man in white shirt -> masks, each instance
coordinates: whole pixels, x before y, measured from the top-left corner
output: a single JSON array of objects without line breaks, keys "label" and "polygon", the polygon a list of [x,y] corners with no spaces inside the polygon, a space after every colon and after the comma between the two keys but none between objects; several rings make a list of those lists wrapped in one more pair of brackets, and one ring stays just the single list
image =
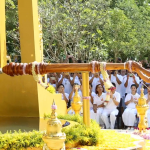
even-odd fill
[{"label": "man in white shirt", "polygon": [[116,70],[112,71],[111,75],[110,73],[110,78],[111,82],[116,84],[116,92],[120,93],[121,95],[121,84],[123,80],[123,77],[122,76],[118,74],[118,71],[114,71]]},{"label": "man in white shirt", "polygon": [[67,105],[68,102],[69,100],[69,94],[64,92],[64,86],[65,85],[61,84],[59,85],[58,86],[58,93],[61,93],[62,95],[62,100],[65,100]]},{"label": "man in white shirt", "polygon": [[126,86],[125,88],[123,80],[124,81],[126,77],[126,70],[121,70],[121,75],[123,79],[121,85],[121,89],[120,87],[121,91],[120,95],[122,99],[124,99],[126,90]]},{"label": "man in white shirt", "polygon": [[58,81],[58,85],[61,84],[65,85],[64,86],[65,93],[71,94],[69,93],[72,91],[72,87],[73,83],[72,82],[73,78],[69,76],[71,75],[68,73],[63,73],[63,75]]},{"label": "man in white shirt", "polygon": [[74,73],[74,74],[72,82],[73,84],[76,83],[79,85],[81,85],[82,80],[81,79],[82,76],[81,73]]},{"label": "man in white shirt", "polygon": [[148,92],[145,96],[145,97],[147,100],[147,104],[149,105],[149,109],[147,111],[147,118],[148,124],[148,128],[150,128],[150,83],[148,86]]},{"label": "man in white shirt", "polygon": [[129,93],[131,93],[131,89],[130,89],[132,84],[135,84],[138,89],[139,83],[139,76],[138,78],[135,74],[131,73],[128,73],[127,77],[124,78],[124,85],[126,88],[125,96],[126,95]]},{"label": "man in white shirt", "polygon": [[[110,100],[104,108],[102,115],[102,117],[101,117],[104,123],[105,123],[106,129],[110,129],[108,128],[114,129],[116,119],[116,115],[118,115],[118,111],[119,112],[117,108],[118,104],[119,106],[120,100],[120,95],[117,91],[116,93],[116,89],[114,89],[111,91]],[[109,119],[108,117],[110,114],[110,122],[109,124]],[[115,86],[113,87],[116,87],[115,83],[111,83]]]}]

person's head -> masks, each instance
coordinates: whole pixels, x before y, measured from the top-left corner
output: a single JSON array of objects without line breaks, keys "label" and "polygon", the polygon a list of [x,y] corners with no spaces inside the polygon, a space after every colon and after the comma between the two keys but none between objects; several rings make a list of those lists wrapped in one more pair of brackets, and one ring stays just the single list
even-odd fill
[{"label": "person's head", "polygon": [[131,93],[136,93],[137,89],[137,88],[136,84],[132,84],[131,87]]},{"label": "person's head", "polygon": [[112,73],[114,75],[118,74],[118,71],[117,70],[113,70]]},{"label": "person's head", "polygon": [[101,84],[98,84],[95,89],[95,92],[96,94],[101,93],[103,92],[103,88]]},{"label": "person's head", "polygon": [[79,86],[78,91],[80,87],[78,83],[74,83],[73,85],[74,89],[74,93],[76,91],[75,87],[78,86],[78,88]]},{"label": "person's head", "polygon": [[61,93],[62,93],[64,89],[64,85],[63,84],[59,84],[58,87],[58,92]]},{"label": "person's head", "polygon": [[95,78],[96,77],[99,77],[99,73],[94,73]]},{"label": "person's head", "polygon": [[80,79],[82,76],[81,72],[78,72],[77,75]]},{"label": "person's head", "polygon": [[68,79],[70,75],[69,76],[69,72],[65,72],[64,75],[65,73],[65,78],[67,78]]},{"label": "person's head", "polygon": [[122,76],[126,75],[126,70],[121,70],[121,74]]},{"label": "person's head", "polygon": [[120,58],[118,58],[117,61],[117,63],[122,63],[122,59]]}]

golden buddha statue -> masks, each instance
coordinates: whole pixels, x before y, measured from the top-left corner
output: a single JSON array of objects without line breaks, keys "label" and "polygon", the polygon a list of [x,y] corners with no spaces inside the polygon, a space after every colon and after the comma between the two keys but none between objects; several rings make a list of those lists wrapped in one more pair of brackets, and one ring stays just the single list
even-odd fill
[{"label": "golden buddha statue", "polygon": [[43,135],[43,140],[46,144],[49,149],[52,150],[63,150],[64,148],[64,142],[66,138],[66,137],[65,133],[63,133],[61,132],[62,128],[62,125],[60,120],[58,120],[56,111],[57,107],[55,104],[55,103],[53,100],[52,109],[51,117],[48,121],[47,124],[47,130],[46,134]]},{"label": "golden buddha statue", "polygon": [[139,121],[138,127],[140,132],[144,131],[144,133],[146,129],[147,127],[147,126],[145,122],[145,116],[147,111],[149,107],[146,103],[146,98],[144,96],[144,90],[142,86],[141,90],[141,94],[138,100],[138,103],[136,107],[138,114],[140,118],[140,123]]}]

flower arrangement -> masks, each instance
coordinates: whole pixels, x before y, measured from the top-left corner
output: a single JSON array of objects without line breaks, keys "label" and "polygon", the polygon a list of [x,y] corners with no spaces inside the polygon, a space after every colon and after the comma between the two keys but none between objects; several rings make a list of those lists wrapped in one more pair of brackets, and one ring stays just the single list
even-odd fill
[{"label": "flower arrangement", "polygon": [[[69,126],[62,129],[62,132],[65,132],[67,137],[66,142],[66,150],[70,150],[74,147],[72,146],[75,145],[76,149],[95,150],[105,150],[103,149],[111,150],[115,150],[121,148],[135,147],[134,142],[134,141],[138,141],[137,140],[133,138],[128,134],[126,134],[118,133],[112,130],[100,130],[99,126],[95,121],[91,120],[91,125],[88,129],[83,123],[83,119],[81,116],[77,115],[59,115],[58,118],[61,119],[67,120],[74,121],[78,123],[70,127]],[[9,150],[22,150],[28,148],[28,147],[33,148],[40,148],[41,150],[44,145],[44,143],[42,139],[43,133],[44,132],[39,131],[25,132],[21,132],[21,131],[17,132],[15,131],[14,133],[8,132],[4,134],[0,134],[0,150],[2,149]],[[147,140],[146,143],[147,150],[149,149],[150,145],[150,140]],[[44,118],[48,118],[51,116],[49,115],[45,115]]]},{"label": "flower arrangement", "polygon": [[[83,123],[83,119],[81,116],[77,115],[58,115],[58,118],[77,122],[80,124],[75,124],[75,125],[68,128],[63,128],[62,131],[66,133],[66,149],[68,150],[72,150],[72,147],[68,147],[68,145],[72,146],[74,142],[75,147],[82,148],[88,150],[98,150],[107,149],[111,150],[114,149],[123,148],[134,147],[134,141],[137,141],[128,134],[118,133],[115,131],[109,130],[111,131],[105,130],[100,130],[100,128],[98,124],[95,121],[91,120],[91,125],[88,129]],[[44,118],[48,118],[51,116],[46,114],[45,113]]]},{"label": "flower arrangement", "polygon": [[140,133],[138,129],[135,129],[133,133],[133,134],[138,135],[147,140],[150,140],[150,130],[149,129],[145,131],[147,132]]}]

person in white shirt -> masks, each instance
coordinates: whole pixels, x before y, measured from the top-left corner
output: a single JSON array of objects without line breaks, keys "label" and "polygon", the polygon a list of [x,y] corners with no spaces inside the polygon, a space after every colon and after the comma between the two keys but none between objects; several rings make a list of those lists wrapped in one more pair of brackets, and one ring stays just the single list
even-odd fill
[{"label": "person in white shirt", "polygon": [[82,79],[81,81],[82,76],[81,73],[74,73],[74,74],[72,82],[73,84],[76,83],[79,85],[81,85]]},{"label": "person in white shirt", "polygon": [[89,83],[92,84],[92,91],[95,92],[96,85],[101,84],[103,87],[103,83],[102,76],[99,75],[99,73],[96,73],[92,76],[94,77],[88,78],[90,79]]},{"label": "person in white shirt", "polygon": [[132,73],[128,73],[126,78],[124,80],[124,85],[126,88],[125,96],[126,95],[129,93],[131,93],[131,89],[130,89],[132,84],[136,84],[137,89],[139,85],[139,77],[138,77],[134,74]]},{"label": "person in white shirt", "polygon": [[[114,129],[116,119],[116,115],[118,115],[118,111],[119,112],[117,108],[118,104],[119,106],[120,100],[120,93],[116,92],[116,89],[114,88],[110,93],[110,101],[108,101],[108,102],[104,108],[103,112],[101,117],[104,123],[105,123],[106,129],[110,129],[108,128]],[[108,117],[110,114],[110,122],[109,124],[109,119]],[[115,83],[111,83],[115,86],[114,87],[116,87]]]},{"label": "person in white shirt", "polygon": [[62,84],[58,85],[58,93],[61,93],[62,95],[62,100],[65,100],[66,104],[68,103],[69,99],[69,94],[64,92],[64,86],[65,85]]},{"label": "person in white shirt", "polygon": [[93,110],[93,101],[94,97],[96,94],[96,93],[92,91],[92,86],[93,85],[89,84],[89,90],[90,102],[90,110]]},{"label": "person in white shirt", "polygon": [[116,92],[120,93],[121,95],[121,84],[123,80],[123,77],[122,76],[118,74],[118,71],[114,71],[116,70],[112,71],[109,77],[110,77],[111,82],[116,84]]},{"label": "person in white shirt", "polygon": [[62,77],[60,79],[59,77],[58,84],[58,85],[61,84],[65,85],[64,86],[65,93],[71,94],[70,93],[72,90],[73,81],[72,83],[73,78],[69,76],[71,75],[68,73],[63,73]]},{"label": "person in white shirt", "polygon": [[82,100],[82,91],[80,91],[80,85],[78,83],[74,83],[71,93],[69,94],[69,98],[71,101],[71,103],[75,94],[75,85],[78,85],[79,86],[78,93],[81,98],[81,102]]},{"label": "person in white shirt", "polygon": [[[126,87],[124,86],[124,82],[121,83],[121,89],[120,87],[121,93],[120,94],[122,99],[126,98],[125,97]],[[126,77],[126,70],[121,70],[121,75],[123,79],[124,80],[122,80],[123,82]]]},{"label": "person in white shirt", "polygon": [[128,126],[128,129],[135,129],[133,128],[136,121],[136,113],[137,115],[136,104],[138,103],[138,99],[140,96],[137,92],[137,87],[134,83],[132,86],[131,84],[131,93],[127,94],[126,98],[125,99],[125,104],[127,107],[122,115],[122,118],[125,125]]},{"label": "person in white shirt", "polygon": [[94,107],[93,108],[90,112],[91,119],[96,120],[97,122],[100,126],[104,126],[104,124],[101,118],[101,117],[103,110],[104,106],[105,94],[103,92],[103,88],[101,84],[99,84],[97,85],[95,90],[96,94],[94,97],[93,104]]},{"label": "person in white shirt", "polygon": [[149,109],[147,111],[147,116],[148,128],[150,128],[150,83],[148,86],[148,92],[145,96],[145,97],[147,100],[147,104],[149,105]]}]

